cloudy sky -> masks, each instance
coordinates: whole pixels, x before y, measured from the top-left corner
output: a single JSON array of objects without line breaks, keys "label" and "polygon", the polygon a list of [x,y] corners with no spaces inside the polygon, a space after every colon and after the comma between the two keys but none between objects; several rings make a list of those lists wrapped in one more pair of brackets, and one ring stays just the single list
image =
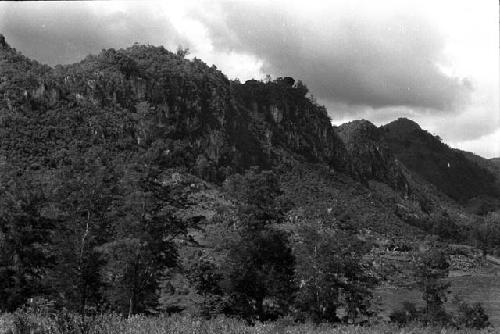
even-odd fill
[{"label": "cloudy sky", "polygon": [[245,79],[272,76],[292,76],[305,82],[316,99],[327,107],[334,124],[362,118],[380,125],[400,117],[412,118],[433,134],[438,134],[450,145],[488,157],[500,156],[499,65],[499,9],[497,0],[390,0],[372,1],[350,0],[328,1],[315,0],[233,1],[185,1],[144,2],[4,2],[0,3],[0,33],[4,34],[9,44],[28,56],[50,65],[77,62],[89,53],[97,53],[103,48],[129,46],[135,42],[158,45],[174,50],[180,45],[190,49],[192,57],[200,58],[210,65],[214,64],[231,78]]}]

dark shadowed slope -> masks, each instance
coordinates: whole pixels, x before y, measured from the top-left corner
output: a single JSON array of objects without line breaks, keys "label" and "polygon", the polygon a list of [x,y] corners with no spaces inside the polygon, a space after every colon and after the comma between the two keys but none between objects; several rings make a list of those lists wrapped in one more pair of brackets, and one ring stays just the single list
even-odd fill
[{"label": "dark shadowed slope", "polygon": [[350,160],[350,173],[361,180],[367,180],[374,179],[386,183],[395,189],[408,191],[408,183],[402,172],[401,165],[397,160],[388,147],[382,140],[379,129],[367,120],[356,120],[342,125],[336,128],[337,133],[344,143],[348,152]]},{"label": "dark shadowed slope", "polygon": [[496,178],[491,172],[476,162],[469,159],[460,151],[452,149],[437,138],[419,127],[417,123],[404,118],[399,119],[381,127],[383,140],[395,155],[406,167],[437,187],[441,191],[462,204],[473,198],[479,196],[487,196],[496,197],[500,194],[495,184]]}]

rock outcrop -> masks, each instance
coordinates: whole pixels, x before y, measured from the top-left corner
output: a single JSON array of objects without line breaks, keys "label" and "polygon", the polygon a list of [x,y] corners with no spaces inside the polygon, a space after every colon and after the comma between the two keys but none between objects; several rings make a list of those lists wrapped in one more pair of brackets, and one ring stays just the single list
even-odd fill
[{"label": "rock outcrop", "polygon": [[[121,50],[108,49],[96,56],[89,56],[79,63],[51,68],[30,60],[9,48],[2,51],[2,64],[9,76],[2,79],[6,84],[0,87],[6,109],[31,115],[35,111],[62,108],[83,108],[87,110],[106,110],[110,113],[124,113],[133,125],[122,126],[124,135],[131,135],[138,146],[148,147],[157,141],[166,142],[169,159],[193,169],[212,180],[221,180],[231,173],[256,165],[267,168],[294,160],[328,163],[334,170],[342,170],[347,164],[347,156],[343,144],[333,131],[325,109],[306,97],[303,85],[296,87],[291,77],[270,82],[251,81],[245,84],[229,80],[213,66],[209,67],[198,59],[188,60],[161,47],[135,45],[127,49]],[[89,121],[91,133],[106,136],[96,121]]]},{"label": "rock outcrop", "polygon": [[390,151],[387,146],[383,141],[379,129],[369,121],[363,120],[356,120],[342,125],[336,128],[337,133],[344,143],[348,153],[349,153],[350,169],[351,174],[362,180],[374,179],[387,184],[396,189],[408,192],[408,183],[402,171],[402,167],[398,160]]}]

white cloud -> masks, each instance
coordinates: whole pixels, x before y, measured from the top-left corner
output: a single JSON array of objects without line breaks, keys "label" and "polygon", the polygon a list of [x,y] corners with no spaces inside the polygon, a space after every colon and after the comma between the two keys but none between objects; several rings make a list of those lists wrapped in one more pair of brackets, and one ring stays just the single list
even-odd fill
[{"label": "white cloud", "polygon": [[458,148],[465,151],[473,152],[486,158],[500,157],[500,129],[498,129],[492,133],[472,140],[452,142],[450,144],[454,147]]}]

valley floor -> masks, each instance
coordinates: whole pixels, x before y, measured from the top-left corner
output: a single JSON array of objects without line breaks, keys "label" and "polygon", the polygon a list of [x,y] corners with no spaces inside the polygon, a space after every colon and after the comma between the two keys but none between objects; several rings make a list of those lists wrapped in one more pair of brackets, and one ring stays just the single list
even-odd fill
[{"label": "valley floor", "polygon": [[[468,303],[475,303],[480,302],[484,307],[489,317],[489,321],[497,328],[500,328],[500,260],[499,258],[488,255],[484,264],[474,270],[451,270],[448,279],[451,285],[446,306],[448,311],[454,312],[456,308],[456,297]],[[406,288],[392,285],[384,285],[375,290],[375,299],[379,303],[379,307],[383,310],[382,314],[386,319],[393,310],[400,309],[403,302],[412,302],[419,306],[423,305],[421,293],[415,289]]]}]

